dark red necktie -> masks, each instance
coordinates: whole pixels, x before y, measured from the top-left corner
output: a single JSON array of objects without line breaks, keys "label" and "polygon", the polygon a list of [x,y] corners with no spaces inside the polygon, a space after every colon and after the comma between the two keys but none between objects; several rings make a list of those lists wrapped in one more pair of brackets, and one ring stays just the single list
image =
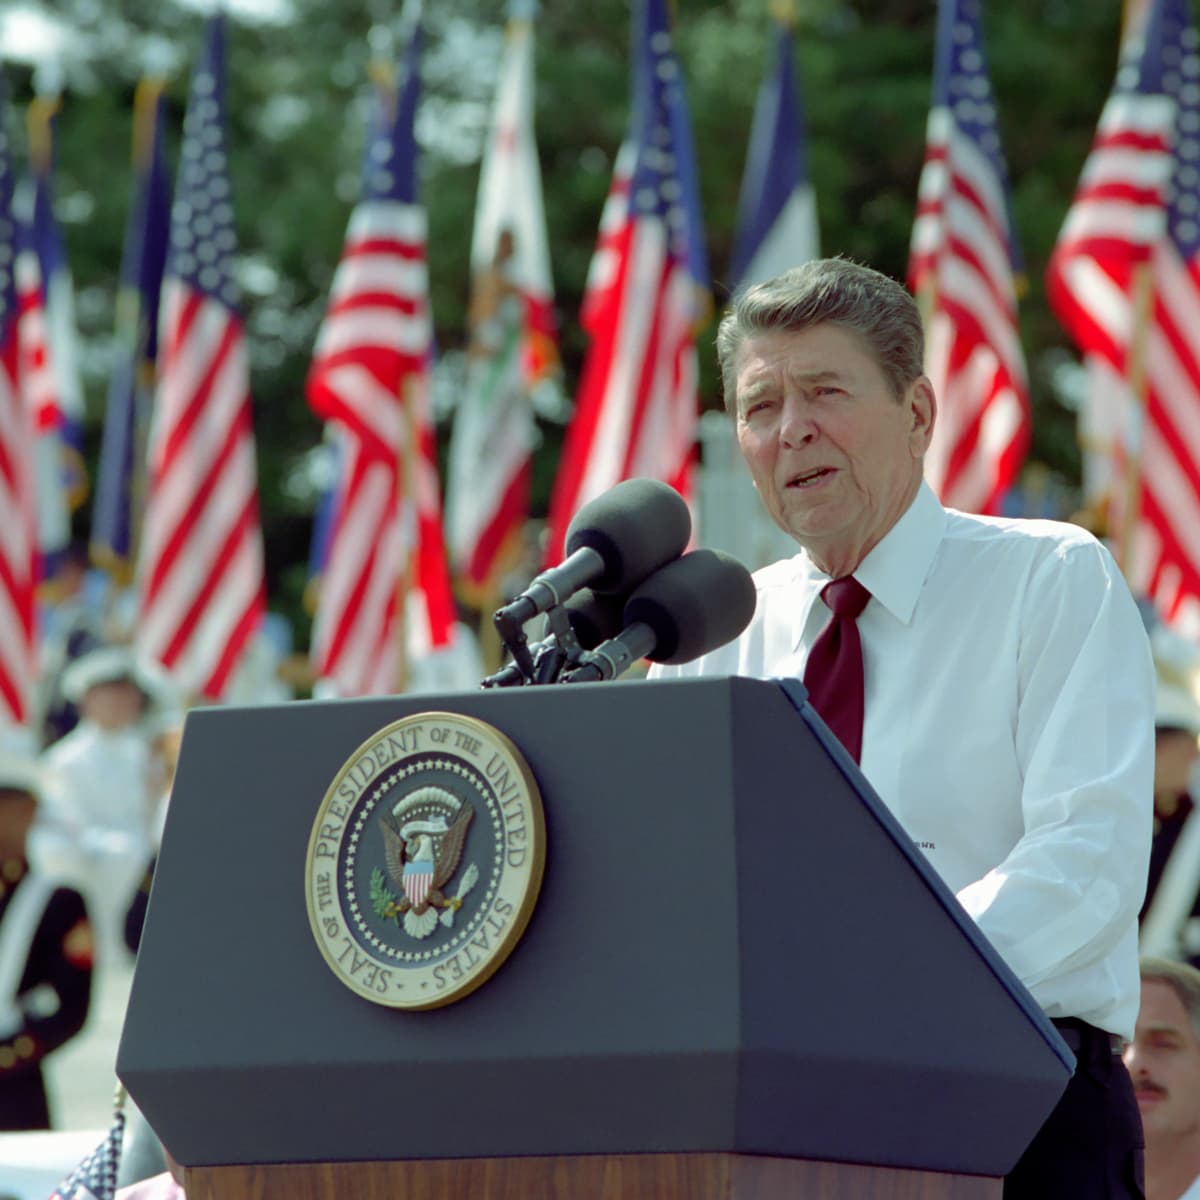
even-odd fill
[{"label": "dark red necktie", "polygon": [[863,657],[857,620],[870,598],[868,590],[851,575],[830,582],[822,589],[821,598],[833,614],[813,645],[807,661],[803,680],[812,705],[857,763],[861,760],[864,701]]}]

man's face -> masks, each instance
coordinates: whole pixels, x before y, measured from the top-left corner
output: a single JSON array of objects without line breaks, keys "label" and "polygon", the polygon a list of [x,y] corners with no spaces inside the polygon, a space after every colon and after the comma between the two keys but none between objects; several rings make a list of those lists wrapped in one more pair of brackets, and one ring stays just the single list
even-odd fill
[{"label": "man's face", "polygon": [[1187,730],[1175,728],[1158,728],[1156,734],[1155,775],[1154,786],[1156,795],[1179,796],[1189,790],[1191,771],[1200,751],[1196,735]]},{"label": "man's face", "polygon": [[36,812],[36,801],[27,791],[0,784],[0,858],[24,855],[29,830],[32,826]]},{"label": "man's face", "polygon": [[96,684],[87,690],[80,704],[80,711],[82,715],[106,730],[120,730],[133,724],[141,718],[145,705],[143,693],[132,680],[120,679]]},{"label": "man's face", "polygon": [[774,520],[808,550],[819,566],[834,576],[851,572],[900,517],[916,494],[936,412],[932,388],[924,376],[912,383],[898,400],[879,364],[858,335],[827,322],[801,331],[770,331],[745,340],[739,352],[736,376],[736,422],[739,445],[765,507]]},{"label": "man's face", "polygon": [[1125,1050],[1125,1062],[1132,1078],[1148,1146],[1156,1141],[1169,1140],[1200,1134],[1200,1043],[1183,1004],[1169,984],[1148,979],[1142,983],[1141,1002],[1134,1039]]}]

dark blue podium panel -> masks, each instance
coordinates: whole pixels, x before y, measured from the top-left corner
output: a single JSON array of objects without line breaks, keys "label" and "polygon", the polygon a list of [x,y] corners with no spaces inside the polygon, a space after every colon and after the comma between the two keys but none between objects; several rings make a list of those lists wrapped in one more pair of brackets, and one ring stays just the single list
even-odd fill
[{"label": "dark blue podium panel", "polygon": [[[186,734],[118,1059],[118,1072],[166,1145],[187,1165],[634,1152],[731,1151],[1001,1176],[1016,1160],[1059,1097],[1071,1070],[1066,1048],[815,717],[779,684],[736,679],[600,684],[192,712]],[[328,786],[360,744],[395,719],[444,710],[486,721],[514,741],[529,763],[545,804],[547,847],[542,893],[522,940],[490,981],[454,1005],[419,1013],[384,1008],[354,994],[330,971],[312,937],[305,904],[305,856],[313,821]]]}]

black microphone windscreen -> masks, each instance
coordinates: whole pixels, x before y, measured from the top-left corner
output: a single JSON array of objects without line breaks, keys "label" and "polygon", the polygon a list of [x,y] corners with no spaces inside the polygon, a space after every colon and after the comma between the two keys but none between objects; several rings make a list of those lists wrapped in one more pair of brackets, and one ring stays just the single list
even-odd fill
[{"label": "black microphone windscreen", "polygon": [[581,508],[568,528],[564,551],[568,556],[582,548],[590,548],[599,554],[604,563],[603,574],[590,582],[594,591],[606,593],[629,592],[650,574],[684,552],[691,535],[691,515],[684,500],[674,489],[655,479],[637,478],[622,481]]},{"label": "black microphone windscreen", "polygon": [[598,594],[585,588],[573,595],[564,605],[570,624],[581,647],[585,650],[590,650],[619,634],[623,627],[623,615],[626,599],[625,595]]},{"label": "black microphone windscreen", "polygon": [[624,624],[645,623],[655,631],[655,650],[647,656],[655,662],[671,664],[686,663],[734,639],[747,627],[754,613],[758,596],[749,570],[732,556],[710,549],[696,549],[658,570],[633,593],[624,609]]}]

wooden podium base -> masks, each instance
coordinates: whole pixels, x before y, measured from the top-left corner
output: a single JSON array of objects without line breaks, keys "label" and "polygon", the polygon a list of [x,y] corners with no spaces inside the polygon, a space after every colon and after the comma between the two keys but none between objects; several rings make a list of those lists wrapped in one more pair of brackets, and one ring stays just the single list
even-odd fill
[{"label": "wooden podium base", "polygon": [[352,1196],[356,1200],[571,1200],[864,1200],[1000,1200],[1001,1179],[791,1159],[715,1153],[428,1160],[187,1168],[184,1176],[188,1200],[330,1200]]}]

